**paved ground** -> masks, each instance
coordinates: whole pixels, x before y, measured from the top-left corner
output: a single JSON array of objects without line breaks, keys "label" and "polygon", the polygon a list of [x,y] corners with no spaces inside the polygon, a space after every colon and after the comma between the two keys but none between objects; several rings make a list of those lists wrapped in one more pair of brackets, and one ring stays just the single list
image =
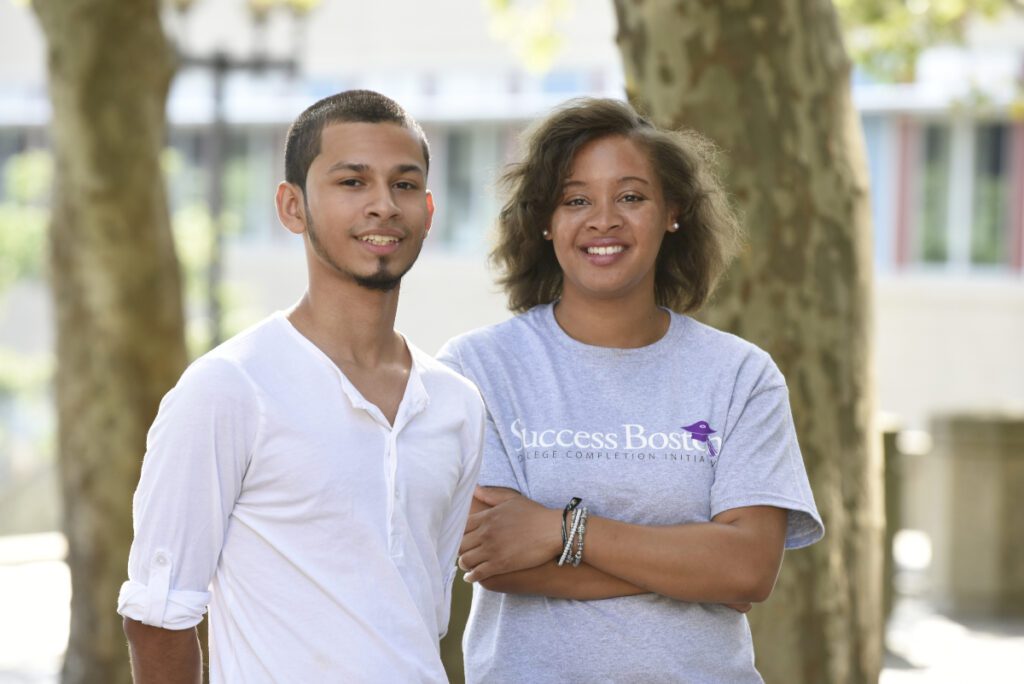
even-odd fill
[{"label": "paved ground", "polygon": [[1024,684],[1024,619],[954,619],[938,614],[922,601],[904,599],[896,605],[887,634],[888,653],[884,670],[880,679],[880,684]]},{"label": "paved ground", "polygon": [[66,555],[66,544],[62,535],[54,533],[0,538],[0,684],[48,684],[57,682],[59,670],[68,635],[70,591],[70,574],[66,565],[59,559]]},{"label": "paved ground", "polygon": [[[66,550],[63,538],[58,534],[0,538],[0,684],[56,684],[68,630],[70,590],[70,576],[66,565],[60,561]],[[879,684],[1024,684],[1024,619],[959,621],[937,614],[921,601],[903,599],[898,603],[888,630],[887,640],[890,650]]]}]

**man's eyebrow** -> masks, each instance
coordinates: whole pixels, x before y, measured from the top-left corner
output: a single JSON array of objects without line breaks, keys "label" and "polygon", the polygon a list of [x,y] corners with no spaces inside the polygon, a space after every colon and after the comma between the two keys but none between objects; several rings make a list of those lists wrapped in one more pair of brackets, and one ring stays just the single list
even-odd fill
[{"label": "man's eyebrow", "polygon": [[400,164],[395,169],[398,174],[417,173],[421,175],[425,175],[423,168],[417,164]]},{"label": "man's eyebrow", "polygon": [[342,161],[337,162],[327,169],[327,173],[331,173],[342,170],[347,170],[359,173],[364,173],[369,170],[369,166],[366,164],[357,163]]},{"label": "man's eyebrow", "polygon": [[[343,161],[338,161],[326,170],[328,174],[345,170],[357,173],[366,173],[371,169],[368,164]],[[398,174],[417,173],[421,175],[425,175],[423,168],[417,164],[400,164],[395,167],[393,172]]]}]

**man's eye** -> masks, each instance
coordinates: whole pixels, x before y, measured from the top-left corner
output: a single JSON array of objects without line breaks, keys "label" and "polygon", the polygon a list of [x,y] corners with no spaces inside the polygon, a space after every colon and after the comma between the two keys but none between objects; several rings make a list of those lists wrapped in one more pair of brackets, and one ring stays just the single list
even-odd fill
[{"label": "man's eye", "polygon": [[417,185],[415,183],[407,181],[400,181],[395,184],[396,188],[404,190],[413,190],[417,189]]},{"label": "man's eye", "polygon": [[350,187],[357,187],[362,185],[362,181],[356,179],[351,178],[342,180],[337,184]]}]

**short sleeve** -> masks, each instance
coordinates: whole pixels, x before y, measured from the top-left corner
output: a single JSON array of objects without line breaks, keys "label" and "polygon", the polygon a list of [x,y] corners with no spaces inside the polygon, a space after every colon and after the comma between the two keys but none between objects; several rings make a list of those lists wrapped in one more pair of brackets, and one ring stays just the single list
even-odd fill
[{"label": "short sleeve", "polygon": [[[521,493],[525,493],[524,487],[518,481],[507,451],[488,407],[485,406],[485,414],[482,458],[478,483],[481,486],[503,487],[513,489]],[[463,367],[456,344],[450,340],[438,353],[437,359],[457,373],[473,381]]]},{"label": "short sleeve", "polygon": [[122,585],[118,601],[119,614],[152,626],[170,629],[187,629],[200,622],[210,599],[208,588],[214,574],[230,516],[239,493],[260,423],[260,407],[253,387],[243,372],[228,360],[201,358],[188,369],[177,385],[164,398],[147,438],[147,449],[133,503],[134,540],[129,554],[128,581]]},{"label": "short sleeve", "polygon": [[797,439],[788,398],[788,391],[778,370],[771,364],[766,375],[767,381],[758,383],[741,404],[733,407],[730,423],[721,443],[711,494],[711,516],[738,507],[764,505],[779,507],[789,511],[785,548],[799,548],[817,542],[824,534],[824,528],[814,502]]}]

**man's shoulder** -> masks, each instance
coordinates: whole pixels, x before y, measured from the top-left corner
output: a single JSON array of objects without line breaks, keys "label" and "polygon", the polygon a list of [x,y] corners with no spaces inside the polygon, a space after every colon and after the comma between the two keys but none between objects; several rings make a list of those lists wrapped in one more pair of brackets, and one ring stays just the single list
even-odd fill
[{"label": "man's shoulder", "polygon": [[205,386],[219,394],[234,394],[241,390],[251,389],[253,373],[261,366],[273,363],[280,355],[280,340],[276,330],[279,324],[277,315],[273,315],[247,328],[195,359],[183,373],[178,385]]},{"label": "man's shoulder", "polygon": [[250,362],[254,357],[271,356],[276,355],[281,345],[285,343],[287,336],[282,332],[283,313],[277,312],[254,323],[221,343],[202,356],[207,357],[228,359],[243,363]]}]

